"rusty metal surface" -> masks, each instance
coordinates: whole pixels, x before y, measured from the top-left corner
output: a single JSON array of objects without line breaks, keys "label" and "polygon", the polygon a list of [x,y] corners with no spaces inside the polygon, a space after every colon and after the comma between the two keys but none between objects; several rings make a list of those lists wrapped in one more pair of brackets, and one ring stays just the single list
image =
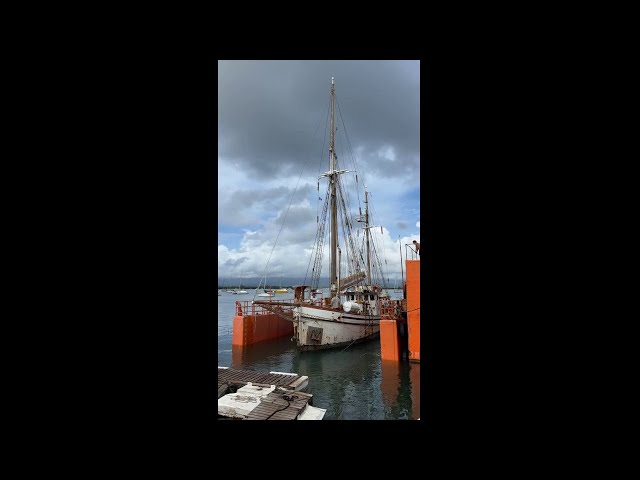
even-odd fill
[{"label": "rusty metal surface", "polygon": [[324,328],[316,327],[309,327],[307,333],[307,343],[310,343],[315,342],[320,343],[322,339],[323,329]]}]

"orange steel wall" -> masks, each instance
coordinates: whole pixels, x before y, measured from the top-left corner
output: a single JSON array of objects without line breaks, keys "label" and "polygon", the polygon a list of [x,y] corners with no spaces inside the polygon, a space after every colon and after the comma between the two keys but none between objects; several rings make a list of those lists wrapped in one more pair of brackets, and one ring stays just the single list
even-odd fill
[{"label": "orange steel wall", "polygon": [[406,260],[407,283],[407,310],[409,361],[420,362],[420,260]]},{"label": "orange steel wall", "polygon": [[383,361],[388,360],[396,361],[397,362],[401,360],[400,339],[398,334],[397,323],[395,320],[385,319],[380,319],[380,334],[381,358]]},{"label": "orange steel wall", "polygon": [[283,319],[274,314],[265,314],[254,316],[235,316],[233,322],[233,328],[232,345],[239,346],[245,346],[267,341],[286,336],[292,337],[293,333],[293,323]]}]

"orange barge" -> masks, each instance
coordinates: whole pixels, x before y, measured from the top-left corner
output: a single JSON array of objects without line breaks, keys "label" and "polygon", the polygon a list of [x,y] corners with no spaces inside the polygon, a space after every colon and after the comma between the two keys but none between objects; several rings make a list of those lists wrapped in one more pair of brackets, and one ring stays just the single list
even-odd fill
[{"label": "orange barge", "polygon": [[410,362],[420,362],[420,260],[405,260],[407,277],[404,287],[406,300],[401,302],[403,306],[401,314],[392,308],[387,309],[383,308],[381,313],[380,328],[381,360],[399,362],[403,357],[403,351],[407,350],[407,357]]},{"label": "orange barge", "polygon": [[257,305],[250,301],[236,301],[236,313],[233,322],[232,346],[249,346],[283,337],[293,337],[293,323],[286,318],[292,317],[292,306],[283,304],[291,302],[284,300],[271,300],[266,304]]}]

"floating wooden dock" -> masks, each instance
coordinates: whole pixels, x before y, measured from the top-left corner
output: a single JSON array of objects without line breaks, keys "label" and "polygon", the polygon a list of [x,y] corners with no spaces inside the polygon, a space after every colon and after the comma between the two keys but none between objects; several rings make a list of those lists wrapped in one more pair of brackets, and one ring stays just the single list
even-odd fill
[{"label": "floating wooden dock", "polygon": [[299,375],[280,372],[259,372],[218,367],[218,416],[249,420],[322,420],[327,409],[316,408],[311,405],[313,395],[299,391],[308,385],[308,377]]},{"label": "floating wooden dock", "polygon": [[262,398],[258,406],[254,408],[246,418],[246,420],[294,420],[300,415],[312,398],[312,395],[301,392],[289,393],[277,390],[269,393],[266,397]]},{"label": "floating wooden dock", "polygon": [[245,370],[231,369],[233,368],[218,367],[218,398],[224,395],[231,386],[236,387],[241,387],[249,383],[260,386],[274,386],[292,390],[302,390],[308,385],[308,377],[295,374],[291,374],[279,372],[260,372]]}]

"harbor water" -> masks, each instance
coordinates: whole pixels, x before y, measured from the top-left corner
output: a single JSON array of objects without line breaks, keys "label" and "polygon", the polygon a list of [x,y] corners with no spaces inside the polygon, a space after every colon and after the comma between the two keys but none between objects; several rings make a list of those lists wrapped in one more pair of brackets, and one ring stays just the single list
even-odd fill
[{"label": "harbor water", "polygon": [[[341,348],[307,352],[298,352],[294,343],[288,338],[244,348],[231,346],[235,301],[254,300],[254,291],[247,289],[248,294],[235,294],[224,292],[218,298],[218,366],[258,371],[273,371],[293,373],[309,376],[309,384],[305,391],[313,395],[313,405],[327,410],[324,420],[414,420],[420,418],[420,364],[405,362],[381,362],[379,339],[350,346],[345,349]],[[293,293],[275,295],[278,300],[293,299]],[[389,291],[391,299],[401,299],[401,292]]]}]

